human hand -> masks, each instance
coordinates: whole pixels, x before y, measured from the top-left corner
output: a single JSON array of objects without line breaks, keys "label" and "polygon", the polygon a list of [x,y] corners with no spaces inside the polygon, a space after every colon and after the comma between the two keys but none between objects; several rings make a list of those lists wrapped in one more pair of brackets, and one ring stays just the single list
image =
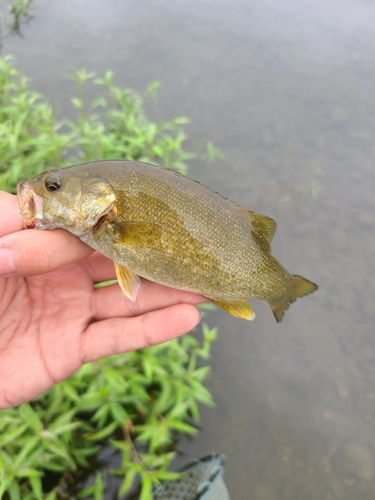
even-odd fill
[{"label": "human hand", "polygon": [[30,400],[71,375],[85,363],[110,355],[129,351],[165,342],[192,329],[200,321],[200,315],[194,305],[206,300],[198,295],[169,288],[144,280],[135,304],[125,297],[117,284],[94,290],[94,284],[115,278],[114,266],[112,262],[86,245],[70,233],[60,229],[51,231],[23,230],[16,196],[0,191],[0,212],[2,216],[0,223],[0,409],[10,408]]}]

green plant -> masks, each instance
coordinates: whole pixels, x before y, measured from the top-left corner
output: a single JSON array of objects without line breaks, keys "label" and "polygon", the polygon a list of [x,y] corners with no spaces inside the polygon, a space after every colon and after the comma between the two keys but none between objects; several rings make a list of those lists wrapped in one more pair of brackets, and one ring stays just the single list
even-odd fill
[{"label": "green plant", "polygon": [[[95,75],[84,70],[76,71],[72,78],[78,85],[78,96],[71,98],[78,114],[77,121],[65,120],[56,120],[51,106],[37,93],[30,89],[28,80],[15,69],[9,57],[0,59],[0,189],[14,192],[17,181],[21,178],[31,178],[41,171],[54,167],[59,167],[74,163],[106,158],[129,159],[148,161],[178,170],[182,173],[186,173],[185,161],[195,156],[182,150],[182,144],[186,137],[182,126],[188,122],[188,118],[178,117],[166,122],[154,123],[147,118],[143,110],[143,99],[130,90],[121,88],[113,84],[113,73],[109,70],[103,78],[94,80]],[[84,98],[84,86],[89,81],[104,89],[104,93],[87,105]],[[154,93],[158,85],[155,81],[146,90],[146,96]],[[103,114],[98,113],[100,109],[104,110]]]},{"label": "green plant", "polygon": [[[151,487],[160,481],[177,477],[175,473],[168,472],[167,468],[174,456],[173,443],[178,434],[195,434],[197,428],[192,424],[199,421],[198,401],[211,406],[212,402],[209,392],[201,385],[209,370],[208,366],[200,367],[197,361],[209,357],[210,345],[217,333],[203,324],[203,344],[189,335],[162,345],[106,359],[86,365],[69,379],[57,385],[30,404],[25,404],[18,408],[4,411],[0,413],[0,499],[7,492],[10,499],[49,499],[92,498],[96,494],[102,499],[106,475],[114,475],[123,477],[119,495],[127,492],[138,478],[142,485],[142,500],[151,499]],[[121,464],[116,470],[109,470],[107,464],[97,459],[98,451],[104,446],[110,446],[122,453]],[[83,479],[91,472],[97,472],[94,485],[81,489]],[[54,483],[51,489],[46,488],[45,475],[48,471],[53,473]],[[142,445],[142,452],[137,450],[138,443]]]},{"label": "green plant", "polygon": [[[178,474],[167,471],[175,452],[174,444],[180,434],[194,435],[199,417],[198,403],[212,405],[211,396],[202,384],[210,369],[200,364],[209,357],[211,344],[217,332],[203,323],[201,341],[190,335],[155,347],[105,359],[84,366],[73,376],[30,403],[0,413],[0,498],[12,500],[71,499],[103,499],[107,477],[116,476],[121,478],[120,497],[138,483],[141,487],[141,500],[150,500],[153,486],[163,480],[177,478]],[[77,121],[56,121],[51,107],[40,95],[30,90],[27,79],[14,68],[10,58],[2,58],[0,64],[0,187],[13,193],[19,178],[29,178],[48,168],[84,161],[107,158],[135,159],[154,162],[186,172],[185,160],[193,156],[182,150],[186,118],[179,118],[158,124],[150,121],[143,112],[143,100],[131,91],[113,85],[111,72],[94,81],[94,75],[83,70],[75,72],[74,79],[78,86],[78,96],[71,99],[78,112]],[[120,464],[115,470],[110,469],[99,453],[105,446],[121,457]],[[87,105],[83,90],[86,82],[93,82],[105,93]],[[146,91],[153,94],[158,86],[154,83]],[[86,484],[89,476],[94,484]]]}]

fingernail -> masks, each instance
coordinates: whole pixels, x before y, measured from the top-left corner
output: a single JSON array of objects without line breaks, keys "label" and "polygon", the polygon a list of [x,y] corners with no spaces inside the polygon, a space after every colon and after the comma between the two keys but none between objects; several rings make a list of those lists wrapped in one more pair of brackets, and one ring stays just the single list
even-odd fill
[{"label": "fingernail", "polygon": [[1,250],[0,248],[0,276],[4,277],[13,275],[16,271],[16,269],[10,249],[6,249],[2,248]]},{"label": "fingernail", "polygon": [[201,320],[202,320],[202,316],[201,312],[197,309],[197,310],[199,314],[199,319],[197,323],[197,325],[200,324]]}]

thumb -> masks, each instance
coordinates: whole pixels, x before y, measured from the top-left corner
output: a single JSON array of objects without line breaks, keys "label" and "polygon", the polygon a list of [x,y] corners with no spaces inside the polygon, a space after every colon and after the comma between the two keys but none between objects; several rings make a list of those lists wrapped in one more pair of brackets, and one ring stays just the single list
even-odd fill
[{"label": "thumb", "polygon": [[6,192],[0,191],[0,212],[1,216],[0,221],[0,237],[7,234],[19,231],[23,228],[23,223],[20,216],[20,211],[17,199],[15,195],[10,194]]}]

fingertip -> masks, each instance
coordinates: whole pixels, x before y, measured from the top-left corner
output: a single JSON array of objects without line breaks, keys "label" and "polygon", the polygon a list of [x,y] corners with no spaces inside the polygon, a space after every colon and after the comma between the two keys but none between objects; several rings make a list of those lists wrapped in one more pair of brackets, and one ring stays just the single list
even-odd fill
[{"label": "fingertip", "polygon": [[201,314],[199,310],[194,305],[188,304],[183,304],[181,305],[186,306],[186,321],[187,329],[185,333],[196,327],[200,322],[201,320]]},{"label": "fingertip", "polygon": [[184,303],[171,306],[165,309],[150,312],[145,314],[144,323],[144,328],[147,344],[152,345],[168,341],[186,333],[193,329],[200,322],[201,318],[200,312],[198,310],[194,305]]}]

